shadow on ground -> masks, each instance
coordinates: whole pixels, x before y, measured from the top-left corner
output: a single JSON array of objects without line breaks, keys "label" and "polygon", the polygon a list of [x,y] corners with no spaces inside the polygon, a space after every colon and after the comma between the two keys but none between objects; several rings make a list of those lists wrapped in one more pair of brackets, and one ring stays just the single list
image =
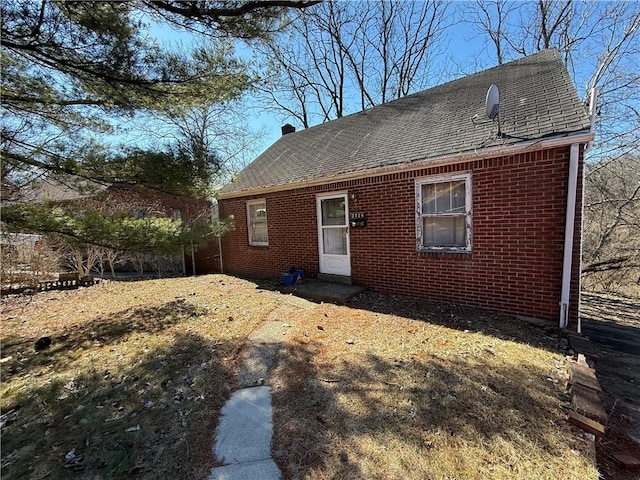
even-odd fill
[{"label": "shadow on ground", "polygon": [[[325,346],[309,341],[292,344],[281,350],[274,391],[275,459],[287,478],[346,478],[350,479],[425,478],[529,478],[531,471],[542,471],[537,463],[556,463],[554,472],[562,472],[557,478],[579,478],[589,467],[588,458],[570,453],[570,449],[580,450],[585,447],[550,418],[564,425],[564,414],[557,402],[560,386],[544,380],[549,373],[529,365],[515,366],[500,361],[451,359],[430,355],[427,359],[396,362],[369,354],[355,360],[342,360],[327,373],[314,360]],[[581,463],[583,467],[574,469],[570,462]]]},{"label": "shadow on ground", "polygon": [[49,364],[63,370],[74,357],[67,354],[70,350],[109,346],[134,333],[157,333],[188,319],[197,317],[202,314],[201,310],[182,299],[180,299],[155,307],[135,307],[103,317],[97,317],[58,336],[54,336],[50,347],[40,352],[34,352],[34,346],[37,338],[24,338],[4,337],[2,343],[4,357],[15,356],[18,361],[3,365],[2,372],[3,381],[10,381],[14,376],[28,374],[32,368]]},{"label": "shadow on ground", "polygon": [[596,373],[604,392],[603,398],[609,417],[605,436],[597,445],[599,466],[605,480],[630,480],[638,478],[638,472],[630,472],[619,468],[611,457],[614,453],[627,451],[640,459],[640,299],[633,299],[591,294],[582,294],[582,319],[583,333],[589,337],[599,356],[596,367]]},{"label": "shadow on ground", "polygon": [[[554,352],[558,351],[561,333],[556,323],[549,321],[538,321],[534,323],[510,315],[474,307],[467,307],[449,303],[432,301],[419,298],[382,294],[366,291],[347,301],[346,306],[357,309],[383,314],[395,315],[463,331],[478,332],[504,340],[513,341],[545,349]],[[273,279],[252,279],[258,289],[283,292],[284,288],[282,284]],[[312,299],[307,299],[311,302],[323,303]]]},{"label": "shadow on ground", "polygon": [[[7,347],[17,361],[3,364],[2,378],[8,393],[2,401],[2,479],[37,479],[204,478],[215,464],[211,451],[217,416],[233,382],[229,358],[236,350],[236,346],[182,330],[144,344],[133,343],[128,352],[123,351],[127,338],[140,332],[153,333],[162,332],[197,314],[194,306],[178,301],[165,304],[157,308],[133,309],[117,314],[122,319],[98,318],[58,339],[50,350],[35,354],[30,341],[26,348],[20,343]],[[77,364],[86,355],[93,355],[94,363]]]},{"label": "shadow on ground", "polygon": [[371,292],[365,292],[348,301],[347,306],[383,314],[394,315],[463,331],[477,332],[503,340],[512,341],[541,348],[554,352],[558,352],[560,340],[560,332],[556,325],[551,322],[540,322],[540,326],[510,315],[483,309],[427,300],[418,298],[412,298],[393,295],[384,295]]}]

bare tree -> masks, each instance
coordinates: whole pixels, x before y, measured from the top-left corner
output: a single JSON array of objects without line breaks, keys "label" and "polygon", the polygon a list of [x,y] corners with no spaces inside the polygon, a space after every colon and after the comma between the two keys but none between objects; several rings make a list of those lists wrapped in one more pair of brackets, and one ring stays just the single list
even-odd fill
[{"label": "bare tree", "polygon": [[505,63],[505,51],[508,47],[507,30],[507,23],[518,4],[504,0],[493,0],[489,1],[477,0],[472,4],[465,4],[462,9],[464,22],[470,24],[479,32],[475,36],[487,35],[491,44],[495,50],[498,65]]},{"label": "bare tree", "polygon": [[124,252],[116,249],[109,248],[105,248],[104,253],[104,259],[107,263],[111,272],[112,278],[115,278],[115,266],[119,259],[123,256]]},{"label": "bare tree", "polygon": [[206,104],[181,110],[168,111],[164,120],[169,126],[173,126],[172,143],[178,149],[197,160],[202,157],[203,161],[208,157],[214,158],[216,171],[214,176],[218,187],[229,181],[231,177],[244,167],[256,153],[253,149],[261,137],[262,133],[251,129],[247,122],[243,102],[223,102]]},{"label": "bare tree", "polygon": [[78,272],[80,278],[90,275],[93,268],[97,266],[102,260],[103,252],[103,248],[96,245],[91,245],[74,242],[59,236],[47,236],[47,243],[53,246],[58,256],[62,267]]},{"label": "bare tree", "polygon": [[628,250],[629,245],[637,250],[638,246],[627,238],[637,238],[637,219],[629,217],[638,204],[638,160],[640,156],[640,74],[637,60],[640,56],[640,4],[633,2],[593,2],[573,0],[558,1],[546,0],[517,3],[500,0],[485,2],[479,0],[474,4],[465,6],[465,17],[478,36],[486,36],[499,63],[505,60],[552,47],[557,48],[567,64],[576,84],[582,89],[586,101],[592,88],[598,89],[596,136],[595,147],[587,155],[584,260],[584,271],[590,287],[613,289],[638,263],[638,257]]},{"label": "bare tree", "polygon": [[602,7],[585,0],[540,0],[521,2],[514,2],[507,0],[477,0],[472,4],[465,4],[461,6],[463,21],[471,26],[477,37],[486,36],[493,48],[498,64],[519,57],[550,48],[557,48],[572,71],[573,62],[577,59],[576,54],[593,35],[604,29],[601,21],[608,21],[602,11]]},{"label": "bare tree", "polygon": [[562,1],[542,0],[517,3],[500,0],[489,2],[479,0],[474,4],[467,4],[461,7],[465,20],[479,36],[486,36],[489,40],[498,63],[548,48],[557,48],[567,64],[577,86],[582,89],[585,99],[593,86],[599,89],[599,115],[598,144],[600,148],[592,152],[592,156],[613,158],[629,152],[628,146],[638,145],[638,130],[640,71],[637,67],[637,59],[640,54],[640,4],[633,2],[594,2],[571,0]]},{"label": "bare tree", "polygon": [[298,120],[304,128],[407,95],[435,82],[436,76],[430,67],[434,58],[442,52],[444,32],[449,25],[448,11],[449,4],[433,0],[418,3],[395,0],[352,2],[329,0],[299,13],[287,32],[261,53],[269,61],[262,71],[267,73],[261,90],[277,109]]},{"label": "bare tree", "polygon": [[640,157],[627,157],[623,156],[604,164],[591,166],[591,171],[587,176],[587,196],[585,206],[587,221],[585,225],[584,260],[583,271],[587,285],[593,288],[605,290],[615,290],[640,281]]},{"label": "bare tree", "polygon": [[597,59],[596,68],[585,83],[585,90],[595,87],[599,92],[598,110],[597,147],[591,154],[590,160],[605,163],[616,158],[630,159],[638,155],[640,142],[640,70],[637,65],[640,54],[640,4],[613,3],[601,12],[598,23],[602,26],[596,38],[596,43],[586,48],[583,57],[592,56]]}]

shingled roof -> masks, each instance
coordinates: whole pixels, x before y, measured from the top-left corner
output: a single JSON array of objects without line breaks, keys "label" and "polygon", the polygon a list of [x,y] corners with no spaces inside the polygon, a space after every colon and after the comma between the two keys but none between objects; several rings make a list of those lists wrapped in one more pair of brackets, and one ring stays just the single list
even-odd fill
[{"label": "shingled roof", "polygon": [[[235,180],[223,187],[220,197],[247,194],[265,189],[287,189],[305,182],[330,181],[344,175],[418,161],[436,161],[446,156],[533,141],[540,139],[582,133],[589,129],[589,118],[557,50],[550,49],[351,115],[294,133],[284,135],[237,175]],[[502,137],[497,136],[497,124],[487,118],[485,111],[485,100],[488,87],[495,83],[500,89],[500,114]]]},{"label": "shingled roof", "polygon": [[59,175],[46,177],[32,182],[21,189],[16,200],[19,202],[55,202],[74,201],[94,196],[107,188],[103,185],[72,175]]}]

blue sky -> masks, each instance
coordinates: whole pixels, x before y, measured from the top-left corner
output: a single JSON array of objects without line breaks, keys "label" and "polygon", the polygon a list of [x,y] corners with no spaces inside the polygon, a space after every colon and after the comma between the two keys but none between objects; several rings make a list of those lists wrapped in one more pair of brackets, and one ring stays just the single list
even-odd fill
[{"label": "blue sky", "polygon": [[[435,67],[430,70],[438,72],[433,80],[432,86],[487,68],[494,67],[497,63],[494,46],[488,45],[488,36],[476,34],[470,24],[464,22],[463,14],[460,7],[464,6],[463,2],[455,2],[450,5],[452,26],[447,30],[443,55],[437,58]],[[252,158],[276,141],[281,135],[280,127],[285,123],[291,123],[299,129],[302,127],[292,118],[276,112],[266,112],[259,109],[255,98],[247,96],[244,108],[246,121],[250,130],[265,132],[260,140],[254,143],[254,147],[248,156]],[[586,94],[586,83],[597,67],[597,53],[603,48],[595,28],[596,35],[583,42],[574,64],[568,66],[576,84],[578,94],[583,98]],[[162,44],[171,47],[181,44],[187,46],[194,41],[190,33],[176,30],[170,27],[151,24],[148,33]],[[242,57],[250,59],[253,53],[245,46],[238,44],[238,52]],[[607,6],[606,2],[598,4],[581,4],[583,9],[585,5]],[[506,61],[518,58],[515,56],[506,56]],[[513,21],[519,21],[519,17],[514,17]]]},{"label": "blue sky", "polygon": [[[454,69],[458,70],[457,74],[447,74],[434,84],[438,84],[485,68],[490,68],[497,62],[488,55],[483,40],[473,37],[468,28],[461,24],[452,26],[448,34],[447,43],[447,58],[441,58],[444,72],[446,64],[450,69],[454,65]],[[292,123],[298,130],[302,127],[296,124],[295,120],[283,114],[279,115],[262,111],[257,105],[257,100],[249,95],[246,99],[248,124],[251,129],[262,132],[261,140],[254,154],[259,154],[278,139],[281,135],[281,126],[285,123]],[[153,23],[149,23],[149,35],[155,39],[162,45],[172,48],[181,45],[188,46],[194,42],[192,33],[178,30],[167,25],[160,25]],[[252,53],[250,49],[242,43],[238,41],[237,52],[241,58],[251,59]]]}]

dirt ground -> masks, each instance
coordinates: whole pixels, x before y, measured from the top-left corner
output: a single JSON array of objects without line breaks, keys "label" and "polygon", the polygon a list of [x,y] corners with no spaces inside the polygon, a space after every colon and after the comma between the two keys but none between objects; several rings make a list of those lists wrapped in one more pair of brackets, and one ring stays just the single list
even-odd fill
[{"label": "dirt ground", "polygon": [[319,305],[286,321],[292,325],[288,345],[280,356],[274,379],[274,457],[286,479],[462,479],[575,479],[598,478],[598,472],[572,462],[582,458],[586,444],[578,432],[567,432],[564,387],[564,355],[559,351],[560,338],[554,327],[533,326],[506,315],[416,299],[365,292],[343,306]]},{"label": "dirt ground", "polygon": [[[274,457],[286,479],[486,479],[497,480],[598,479],[587,442],[565,420],[569,403],[565,388],[565,351],[557,328],[531,325],[509,316],[470,308],[365,292],[345,305],[308,302],[277,292],[274,285],[219,275],[197,277],[108,283],[72,291],[55,291],[0,300],[2,354],[0,359],[2,427],[2,478],[75,479],[182,479],[205,478],[215,462],[211,452],[213,434],[221,406],[237,386],[236,375],[248,338],[268,320],[284,326],[283,344],[272,379],[274,418]],[[51,347],[38,352],[33,344],[44,335],[52,338]]]},{"label": "dirt ground", "polygon": [[582,300],[583,334],[589,337],[599,357],[596,366],[597,376],[603,389],[602,398],[609,416],[605,437],[597,443],[598,464],[601,475],[606,480],[636,480],[640,478],[640,472],[632,472],[621,468],[613,459],[613,455],[622,452],[640,458],[640,299],[617,297],[593,294],[584,294]]}]

